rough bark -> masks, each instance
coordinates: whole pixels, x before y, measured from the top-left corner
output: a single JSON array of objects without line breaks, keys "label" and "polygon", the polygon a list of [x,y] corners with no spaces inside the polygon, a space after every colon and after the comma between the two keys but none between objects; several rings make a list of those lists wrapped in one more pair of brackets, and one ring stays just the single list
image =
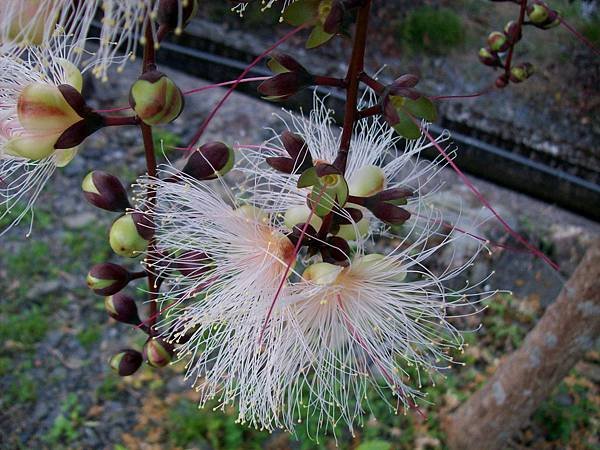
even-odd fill
[{"label": "rough bark", "polygon": [[555,301],[547,310],[533,330],[529,333],[521,347],[503,360],[490,380],[444,421],[448,446],[454,450],[491,450],[504,448],[507,441],[527,422],[531,415],[583,355],[589,350],[600,335],[600,240],[591,245],[583,259]]}]

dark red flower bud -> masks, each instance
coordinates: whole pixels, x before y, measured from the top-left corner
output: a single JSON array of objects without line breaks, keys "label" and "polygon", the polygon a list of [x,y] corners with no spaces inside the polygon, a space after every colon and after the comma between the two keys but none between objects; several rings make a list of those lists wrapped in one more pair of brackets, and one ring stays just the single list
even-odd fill
[{"label": "dark red flower bud", "polygon": [[344,214],[334,214],[334,223],[341,225],[348,224],[357,223],[363,218],[363,214],[361,210],[356,208],[344,208]]},{"label": "dark red flower bud", "polygon": [[183,276],[192,278],[199,276],[209,271],[213,265],[213,261],[205,252],[197,251],[185,251],[179,256],[175,262],[175,266]]},{"label": "dark red flower bud", "polygon": [[106,172],[102,171],[92,171],[86,175],[82,182],[82,189],[88,202],[97,207],[109,211],[122,212],[131,207],[126,191],[124,187],[117,177]]},{"label": "dark red flower bud", "polygon": [[271,57],[267,64],[269,68],[273,73],[277,74],[289,72],[295,72],[304,73],[308,75],[309,72],[294,58],[286,53],[276,51],[271,53]]},{"label": "dark red flower bud", "polygon": [[304,233],[302,237],[302,245],[311,245],[315,243],[314,239],[315,240],[319,232],[310,224],[305,227],[305,223],[299,223],[294,226],[291,233],[287,236],[294,245],[297,245],[299,239],[302,234],[302,230],[305,229]]},{"label": "dark red flower bud", "polygon": [[119,265],[112,263],[101,263],[92,267],[88,273],[86,281],[89,288],[99,295],[108,296],[115,294],[124,288],[128,284],[131,279],[131,275],[126,269]]},{"label": "dark red flower bud", "polygon": [[495,86],[498,88],[503,88],[507,86],[508,84],[508,79],[504,73],[497,78],[495,82]]},{"label": "dark red flower bud", "polygon": [[324,22],[323,27],[324,31],[330,34],[336,34],[338,33],[343,22],[345,9],[342,0],[334,0],[331,9]]},{"label": "dark red flower bud", "polygon": [[281,135],[281,139],[284,147],[297,166],[297,173],[301,173],[313,166],[312,156],[307,145],[303,139],[298,135],[286,130]]},{"label": "dark red flower bud", "polygon": [[488,35],[487,42],[489,47],[492,52],[502,52],[508,49],[510,45],[510,42],[505,34],[497,31],[494,31]]},{"label": "dark red flower bud", "polygon": [[109,315],[114,319],[120,322],[135,325],[139,325],[141,321],[138,313],[138,309],[134,299],[131,297],[122,293],[118,293],[113,295],[105,297],[104,305]]},{"label": "dark red flower bud", "polygon": [[488,66],[495,67],[499,67],[503,65],[497,53],[493,52],[488,48],[481,48],[478,54],[479,60],[484,64]]},{"label": "dark red flower bud", "polygon": [[143,357],[141,353],[132,349],[125,349],[112,357],[109,362],[112,369],[116,371],[121,376],[127,376],[131,375],[137,371],[143,362]]},{"label": "dark red flower bud", "polygon": [[154,367],[163,367],[167,365],[171,362],[173,355],[173,346],[170,344],[159,338],[149,338],[146,342],[143,349],[143,357],[148,363],[150,365]]},{"label": "dark red flower bud", "polygon": [[258,85],[258,92],[266,98],[266,99],[274,101],[281,101],[287,99],[301,90],[313,84],[314,80],[312,77],[301,72],[285,72],[274,76]]},{"label": "dark red flower bud", "polygon": [[419,77],[413,74],[404,74],[396,79],[390,86],[392,88],[411,88],[417,85],[419,81]]},{"label": "dark red flower bud", "polygon": [[405,222],[410,218],[411,214],[404,209],[387,202],[380,202],[369,207],[369,208],[374,215],[381,220],[389,224],[401,224]]},{"label": "dark red flower bud", "polygon": [[183,26],[196,15],[198,8],[198,0],[160,0],[157,12],[157,22],[162,26],[171,31],[173,31],[177,34],[181,33]]},{"label": "dark red flower bud", "polygon": [[225,144],[220,142],[212,142],[203,145],[193,152],[183,169],[184,173],[198,180],[211,180],[223,176],[233,168],[235,160],[235,155],[233,149]]},{"label": "dark red flower bud", "polygon": [[509,44],[513,44],[519,41],[522,36],[522,32],[521,28],[517,22],[513,21],[509,21],[504,28],[504,33],[506,36]]},{"label": "dark red flower bud", "polygon": [[406,204],[406,198],[413,195],[413,191],[408,189],[402,188],[393,188],[382,191],[376,195],[380,202],[381,201],[390,203],[398,205],[399,204]]},{"label": "dark red flower bud", "polygon": [[67,104],[83,119],[67,127],[59,137],[54,145],[54,149],[68,149],[73,148],[79,145],[89,136],[104,126],[103,118],[88,107],[81,93],[75,88],[68,84],[65,84],[57,86]]},{"label": "dark red flower bud", "polygon": [[291,174],[297,172],[294,160],[290,158],[286,157],[267,157],[265,160],[270,166],[276,170],[284,173]]}]

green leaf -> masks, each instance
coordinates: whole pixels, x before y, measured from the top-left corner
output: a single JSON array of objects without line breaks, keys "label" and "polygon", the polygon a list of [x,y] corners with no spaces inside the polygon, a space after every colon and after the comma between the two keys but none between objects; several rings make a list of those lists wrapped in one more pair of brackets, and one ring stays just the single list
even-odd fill
[{"label": "green leaf", "polygon": [[423,96],[416,100],[413,100],[406,98],[403,106],[406,110],[414,116],[425,119],[430,122],[436,121],[437,115],[435,106],[431,100],[424,96]]},{"label": "green leaf", "polygon": [[313,28],[305,45],[306,48],[309,49],[315,48],[329,41],[335,35],[325,32],[321,24],[316,24]]},{"label": "green leaf", "polygon": [[393,126],[394,130],[401,136],[407,139],[418,139],[421,135],[421,131],[418,125],[414,122],[412,117],[408,114],[398,110],[399,122]]},{"label": "green leaf", "polygon": [[316,19],[318,10],[319,0],[298,0],[289,6],[288,6],[284,12],[283,17],[287,23],[293,26],[299,26],[308,23],[313,23]]},{"label": "green leaf", "polygon": [[309,197],[310,207],[315,209],[315,214],[320,217],[326,216],[332,209],[335,203],[334,200],[334,194],[331,190],[327,190],[321,194],[322,186],[318,185],[315,185]]},{"label": "green leaf", "polygon": [[303,188],[307,187],[312,186],[319,183],[318,177],[316,173],[316,167],[311,167],[303,172],[299,178],[297,184],[297,188]]}]

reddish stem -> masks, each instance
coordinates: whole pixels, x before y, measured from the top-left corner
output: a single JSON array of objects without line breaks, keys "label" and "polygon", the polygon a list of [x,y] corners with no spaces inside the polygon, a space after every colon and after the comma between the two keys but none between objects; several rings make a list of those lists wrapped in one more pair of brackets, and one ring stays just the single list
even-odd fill
[{"label": "reddish stem", "polygon": [[381,93],[385,88],[383,84],[371,77],[367,74],[363,72],[363,73],[360,74],[360,80],[372,89],[377,93]]},{"label": "reddish stem", "polygon": [[358,120],[373,116],[382,114],[382,107],[379,103],[370,107],[360,110],[357,114],[357,118]]},{"label": "reddish stem", "polygon": [[345,80],[347,85],[346,101],[343,127],[340,142],[340,147],[334,165],[343,173],[345,172],[347,160],[354,124],[357,118],[358,91],[364,66],[364,61],[371,0],[367,0],[365,4],[359,9],[356,25],[356,29],[351,58],[348,69],[347,75]]},{"label": "reddish stem", "polygon": [[[522,28],[525,16],[526,8],[527,4],[527,0],[520,0],[520,6],[519,19],[518,17],[516,36],[521,36]],[[517,42],[511,42],[507,58],[505,64],[505,74],[507,81],[510,76],[510,73],[512,61],[513,56],[515,47]]]},{"label": "reddish stem", "polygon": [[105,127],[114,126],[140,125],[140,121],[137,116],[117,117],[112,117],[103,117],[103,122]]},{"label": "reddish stem", "polygon": [[[157,166],[152,131],[152,127],[144,123],[140,123],[144,147],[147,170],[148,175],[152,177],[157,177]],[[156,276],[151,269],[147,271],[149,297],[150,301],[149,312],[150,319],[148,320],[149,332],[150,336],[154,334],[154,326],[156,322],[158,303],[158,281]],[[145,36],[146,40],[144,47],[143,65],[142,73],[155,69],[155,53],[154,40],[150,24],[148,19]],[[156,262],[157,258],[156,251],[156,243],[154,234],[149,243],[147,254],[148,259],[147,263],[151,265]],[[146,193],[148,204],[152,206],[156,205],[156,191],[154,187],[149,186]]]},{"label": "reddish stem", "polygon": [[329,86],[334,87],[345,88],[347,84],[346,85],[346,80],[332,77],[320,76],[315,76],[314,81],[315,85],[322,86]]}]

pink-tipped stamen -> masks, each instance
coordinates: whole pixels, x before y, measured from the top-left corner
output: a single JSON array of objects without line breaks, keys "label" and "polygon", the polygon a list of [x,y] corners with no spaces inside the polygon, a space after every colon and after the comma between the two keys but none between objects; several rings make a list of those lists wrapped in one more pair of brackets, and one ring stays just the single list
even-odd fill
[{"label": "pink-tipped stamen", "polygon": [[542,252],[530,243],[510,226],[500,215],[468,178],[458,167],[455,163],[442,148],[425,128],[421,126],[420,122],[411,116],[412,119],[438,151],[444,158],[452,168],[459,176],[464,183],[473,193],[476,197],[496,218],[503,226],[507,232],[528,249],[533,254],[547,263],[555,270],[559,271],[559,266]]},{"label": "pink-tipped stamen", "polygon": [[279,284],[266,316],[265,320],[261,329],[258,340],[259,348],[261,344],[269,321],[271,317],[276,303],[280,295],[292,265],[296,260],[296,258],[300,250],[304,236],[317,207],[325,191],[325,185],[320,190],[316,199],[312,208],[311,206],[310,212],[306,221],[301,230],[300,236],[294,248],[292,257],[288,261],[284,274]]},{"label": "pink-tipped stamen", "polygon": [[[369,351],[365,342],[361,335],[357,331],[348,318],[348,315],[342,303],[340,294],[336,294],[337,302],[343,314],[344,323],[356,341],[363,349],[369,357],[371,357],[393,390],[394,381],[392,376],[378,359]],[[401,397],[406,399],[410,408],[415,409],[424,420],[427,420],[427,417],[421,410],[411,397],[407,397],[396,389],[399,401]]]}]

